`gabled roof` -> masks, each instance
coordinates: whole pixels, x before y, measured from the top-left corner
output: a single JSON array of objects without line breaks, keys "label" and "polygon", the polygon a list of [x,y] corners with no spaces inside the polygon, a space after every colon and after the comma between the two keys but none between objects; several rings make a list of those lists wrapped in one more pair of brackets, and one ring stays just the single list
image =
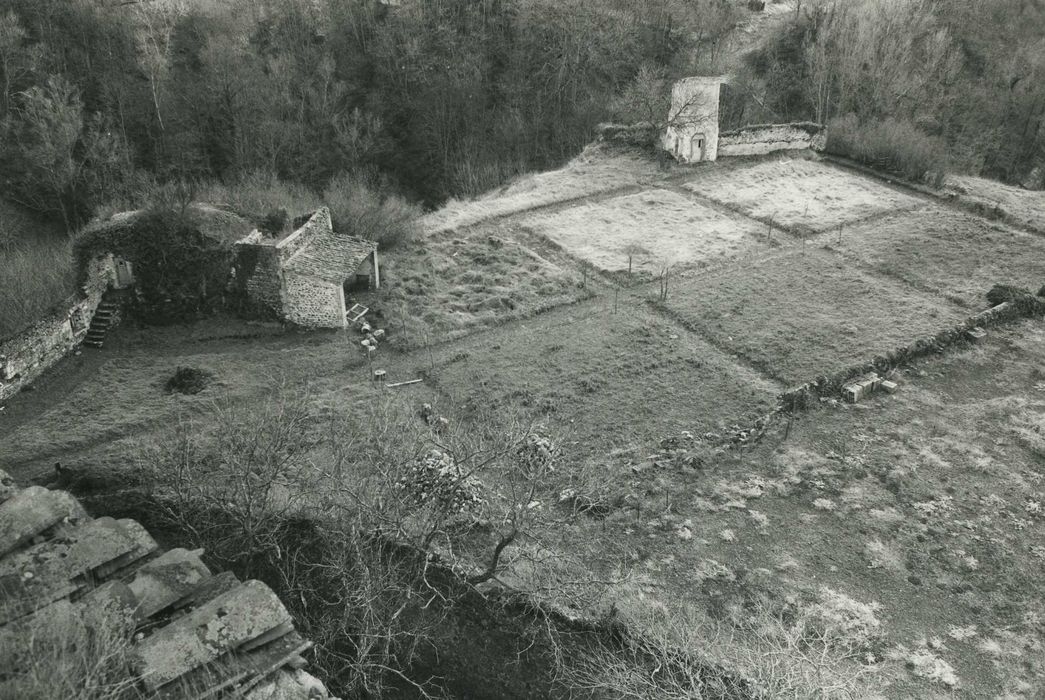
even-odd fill
[{"label": "gabled roof", "polygon": [[279,243],[279,247],[287,246],[295,243],[294,239],[300,242],[300,247],[283,264],[283,270],[339,284],[353,275],[360,266],[378,247],[375,242],[352,236],[334,233],[331,228],[328,209],[324,208],[319,210],[296,232]]}]

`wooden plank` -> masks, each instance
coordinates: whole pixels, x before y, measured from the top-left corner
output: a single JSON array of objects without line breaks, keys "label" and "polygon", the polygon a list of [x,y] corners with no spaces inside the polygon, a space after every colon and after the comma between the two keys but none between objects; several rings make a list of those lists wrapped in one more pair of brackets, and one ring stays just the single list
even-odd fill
[{"label": "wooden plank", "polygon": [[417,379],[410,380],[394,383],[385,384],[387,388],[392,388],[419,383],[423,381],[423,379],[419,378]]}]

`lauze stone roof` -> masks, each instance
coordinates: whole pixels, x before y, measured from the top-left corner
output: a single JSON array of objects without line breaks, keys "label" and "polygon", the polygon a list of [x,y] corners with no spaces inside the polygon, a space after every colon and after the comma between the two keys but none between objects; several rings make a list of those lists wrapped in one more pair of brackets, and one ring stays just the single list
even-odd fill
[{"label": "lauze stone roof", "polygon": [[348,235],[342,235],[332,232],[329,210],[321,207],[291,238],[300,238],[300,246],[285,262],[283,266],[284,270],[339,284],[350,278],[360,266],[378,247],[375,242]]},{"label": "lauze stone roof", "polygon": [[[250,700],[311,700],[330,697],[322,683],[301,669],[306,663],[302,656],[312,645],[294,630],[293,620],[276,595],[261,581],[240,582],[230,573],[212,575],[197,551],[178,549],[162,552],[145,528],[132,519],[90,518],[78,501],[67,492],[32,486],[20,489],[5,472],[0,474],[0,697],[19,697],[26,670],[47,661],[33,657],[37,648],[57,649],[59,654],[82,654],[87,640],[107,637],[132,639],[128,651],[137,690],[144,696],[162,698],[205,698],[230,694]],[[35,668],[46,679],[50,669]]]}]

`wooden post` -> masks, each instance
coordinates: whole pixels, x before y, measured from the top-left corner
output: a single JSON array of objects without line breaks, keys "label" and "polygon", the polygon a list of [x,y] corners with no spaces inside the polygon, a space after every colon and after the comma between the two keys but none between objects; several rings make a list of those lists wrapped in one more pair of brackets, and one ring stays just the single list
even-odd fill
[{"label": "wooden post", "polygon": [[618,310],[619,286],[615,286],[614,291],[614,302],[613,313],[616,314]]}]

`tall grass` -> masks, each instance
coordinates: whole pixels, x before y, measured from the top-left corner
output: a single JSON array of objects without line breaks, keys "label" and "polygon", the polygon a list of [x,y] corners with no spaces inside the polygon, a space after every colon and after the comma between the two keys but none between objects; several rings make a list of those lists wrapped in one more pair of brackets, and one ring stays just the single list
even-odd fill
[{"label": "tall grass", "polygon": [[923,181],[937,188],[942,185],[948,166],[947,146],[942,140],[925,133],[909,122],[890,118],[885,120],[861,122],[854,114],[830,120],[828,124],[826,150],[830,153],[842,155],[878,168],[899,174],[912,181]]},{"label": "tall grass", "polygon": [[0,339],[10,336],[40,317],[56,304],[74,292],[76,281],[70,239],[55,229],[0,200]]}]

